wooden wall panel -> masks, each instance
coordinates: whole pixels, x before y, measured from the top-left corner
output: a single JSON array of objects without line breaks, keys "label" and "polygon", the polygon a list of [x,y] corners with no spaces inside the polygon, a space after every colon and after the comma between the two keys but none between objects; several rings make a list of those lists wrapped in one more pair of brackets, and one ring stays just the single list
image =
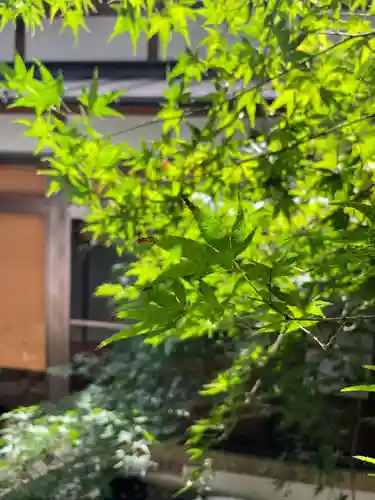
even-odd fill
[{"label": "wooden wall panel", "polygon": [[0,367],[33,370],[44,370],[46,366],[45,303],[45,238],[45,223],[44,216],[40,214],[18,214],[1,212],[0,217],[0,338],[1,343],[0,358]]},{"label": "wooden wall panel", "polygon": [[0,193],[37,195],[42,196],[45,194],[47,181],[45,176],[36,175],[36,169],[33,165],[29,167],[25,166],[24,167],[11,165],[0,165]]}]

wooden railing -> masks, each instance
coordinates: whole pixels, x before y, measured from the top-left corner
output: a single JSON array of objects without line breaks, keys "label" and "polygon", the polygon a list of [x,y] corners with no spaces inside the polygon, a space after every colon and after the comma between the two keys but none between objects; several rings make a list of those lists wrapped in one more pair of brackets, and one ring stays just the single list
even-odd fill
[{"label": "wooden railing", "polygon": [[70,319],[70,327],[87,328],[96,328],[112,330],[121,330],[129,326],[129,324],[116,322],[98,321],[94,320],[76,319]]}]

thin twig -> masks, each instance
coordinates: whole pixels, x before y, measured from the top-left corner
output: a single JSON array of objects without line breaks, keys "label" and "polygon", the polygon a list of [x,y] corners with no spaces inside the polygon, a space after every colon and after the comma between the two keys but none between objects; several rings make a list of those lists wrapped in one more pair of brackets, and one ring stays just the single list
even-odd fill
[{"label": "thin twig", "polygon": [[[259,365],[260,370],[266,367],[270,360],[276,353],[280,347],[285,336],[285,333],[279,333],[275,341],[269,349],[269,354],[267,358],[264,363]],[[246,394],[245,404],[249,404],[253,399],[260,387],[262,381],[260,376],[254,384],[250,392]]]},{"label": "thin twig", "polygon": [[[303,66],[324,55],[344,44],[354,39],[363,38],[370,38],[371,36],[375,36],[375,31],[368,32],[352,35],[348,35],[346,39],[341,40],[325,49],[314,54],[302,60],[297,66]],[[264,79],[253,86],[249,88],[241,90],[240,92],[234,94],[229,98],[232,100],[241,97],[247,93],[255,90],[259,90],[263,87],[284,76],[291,72],[295,67],[295,65],[268,78]],[[181,116],[180,110],[179,112],[175,117],[171,117],[167,119],[157,119],[149,120],[143,123],[117,132],[110,135],[117,136],[131,132],[156,123],[162,123],[168,120],[173,120]],[[183,117],[191,116],[197,112],[201,112],[209,110],[211,106],[206,104],[205,106],[198,107],[193,110],[185,111],[183,113]]]},{"label": "thin twig", "polygon": [[[375,117],[375,112],[357,119],[350,121],[344,121],[337,124],[328,129],[324,130],[312,135],[307,135],[297,141],[274,152],[266,151],[260,155],[256,155],[255,158],[258,159],[283,154],[311,141],[324,137],[330,134],[351,126],[373,118]],[[248,157],[247,159],[241,161],[240,163],[245,163],[249,161]]]},{"label": "thin twig", "polygon": [[248,277],[241,267],[237,261],[234,261],[234,266],[240,273],[247,282],[261,299],[260,300],[270,307],[272,309],[279,314],[281,314],[285,319],[289,318],[279,310],[272,301],[273,300],[268,300],[263,297],[262,296],[256,287]]}]

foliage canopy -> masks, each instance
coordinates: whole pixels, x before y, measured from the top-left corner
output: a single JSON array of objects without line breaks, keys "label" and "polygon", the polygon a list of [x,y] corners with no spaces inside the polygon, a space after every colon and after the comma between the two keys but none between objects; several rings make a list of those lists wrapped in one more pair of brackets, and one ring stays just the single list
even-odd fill
[{"label": "foliage canopy", "polygon": [[[336,372],[326,384],[333,384],[348,375],[344,352],[337,348],[341,333],[370,330],[374,305],[373,224],[375,143],[373,137],[375,66],[374,2],[326,0],[270,0],[266,1],[204,0],[198,4],[192,0],[121,0],[108,3],[117,12],[113,38],[127,31],[135,48],[141,33],[149,39],[158,34],[165,50],[173,35],[180,34],[188,47],[167,73],[168,87],[158,114],[146,123],[160,123],[160,136],[137,147],[125,141],[114,143],[110,135],[95,130],[94,119],[121,116],[115,105],[122,92],[99,93],[99,75],[94,73],[92,83],[79,97],[80,114],[71,115],[64,101],[64,74],[55,79],[39,60],[29,70],[18,55],[13,67],[2,65],[3,86],[13,97],[8,106],[32,108],[35,118],[21,121],[38,143],[37,152],[51,151],[44,174],[50,176],[50,195],[63,190],[73,202],[91,208],[87,229],[120,251],[130,250],[139,257],[127,273],[130,285],[104,283],[97,293],[116,301],[118,319],[134,320],[134,324],[105,342],[140,336],[152,346],[223,333],[233,341],[236,357],[232,365],[204,387],[203,394],[216,397],[212,413],[193,426],[189,442],[190,453],[197,458],[210,443],[206,430],[223,439],[242,413],[247,414],[259,390],[283,396],[305,435],[318,427],[323,433],[315,440],[326,439],[316,401],[321,374],[304,362],[307,347],[314,346],[338,362]],[[22,0],[0,2],[2,25],[23,18],[29,30],[40,29],[43,19],[62,16],[64,27],[77,35],[85,26],[84,15],[96,9],[90,0]],[[192,87],[210,76],[212,91],[202,98],[192,98]],[[312,400],[316,411],[307,424],[304,420],[306,406],[294,406],[296,395]],[[188,30],[192,22],[200,23],[206,35],[197,47]],[[137,246],[137,237],[152,237],[155,245]],[[205,114],[204,124],[197,126],[196,109]]]}]

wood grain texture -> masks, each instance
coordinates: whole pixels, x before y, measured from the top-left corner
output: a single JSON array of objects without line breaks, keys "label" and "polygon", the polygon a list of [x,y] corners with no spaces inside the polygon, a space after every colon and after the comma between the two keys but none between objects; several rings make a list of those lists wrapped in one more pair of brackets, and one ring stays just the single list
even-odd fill
[{"label": "wood grain texture", "polygon": [[46,366],[45,300],[45,220],[43,215],[35,214],[0,213],[0,336],[2,348],[0,352],[0,367],[31,370],[44,370]]},{"label": "wood grain texture", "polygon": [[[46,245],[47,249],[46,260],[46,325],[47,347],[47,362],[49,367],[56,366],[64,366],[70,363],[70,327],[69,323],[70,311],[70,299],[71,233],[71,222],[68,211],[68,207],[57,200],[55,204],[49,208],[47,220],[47,228]],[[56,402],[69,393],[69,378],[48,375],[48,385],[49,401]]]},{"label": "wood grain texture", "polygon": [[41,196],[45,194],[47,184],[45,176],[36,175],[36,170],[34,166],[24,166],[4,165],[0,165],[0,193],[6,193],[23,194]]}]

